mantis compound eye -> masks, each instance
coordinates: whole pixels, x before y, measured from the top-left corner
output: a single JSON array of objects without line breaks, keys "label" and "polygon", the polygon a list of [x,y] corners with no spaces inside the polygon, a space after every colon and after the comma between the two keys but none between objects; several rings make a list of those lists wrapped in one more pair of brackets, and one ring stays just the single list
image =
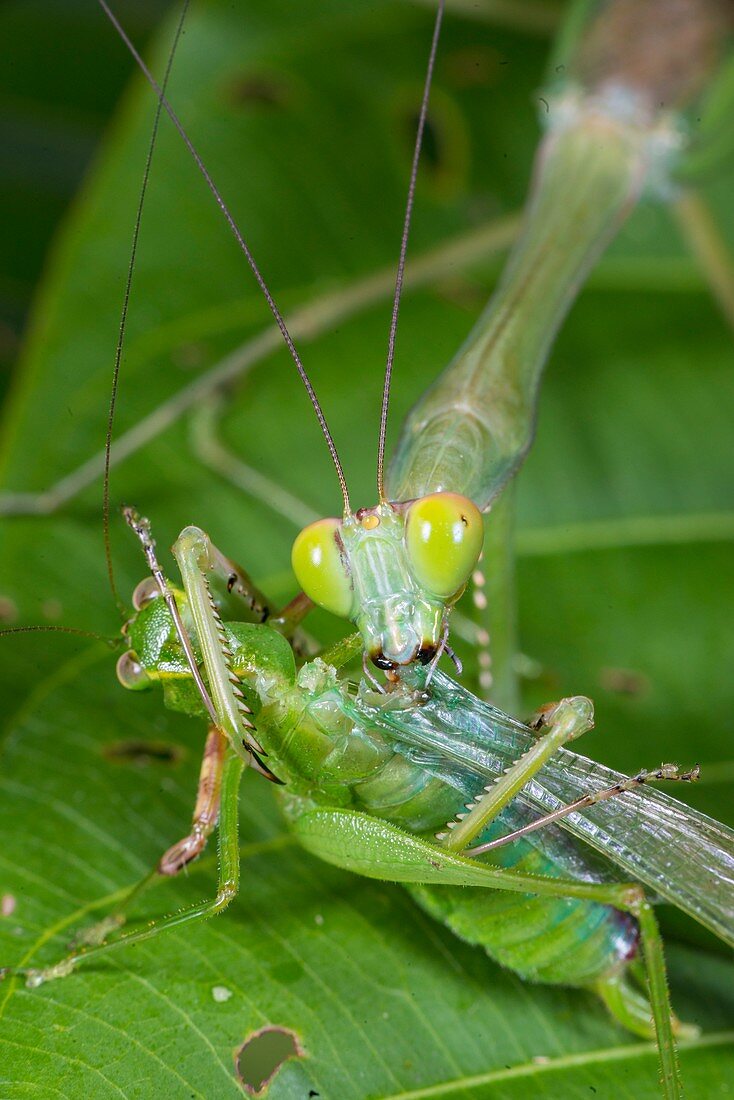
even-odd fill
[{"label": "mantis compound eye", "polygon": [[408,509],[405,525],[405,539],[414,577],[429,594],[446,601],[459,592],[468,580],[477,562],[482,548],[484,531],[481,513],[471,500],[459,494],[440,492],[416,500]]},{"label": "mantis compound eye", "polygon": [[342,618],[349,618],[354,600],[353,588],[339,532],[341,521],[334,518],[317,521],[304,528],[296,538],[292,551],[292,566],[298,582],[305,594],[319,606]]}]

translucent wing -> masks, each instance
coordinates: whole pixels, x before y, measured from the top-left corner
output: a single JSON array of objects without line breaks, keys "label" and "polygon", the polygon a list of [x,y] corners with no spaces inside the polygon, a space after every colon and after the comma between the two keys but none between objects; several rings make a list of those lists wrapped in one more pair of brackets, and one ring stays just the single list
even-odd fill
[{"label": "translucent wing", "polygon": [[[657,895],[682,909],[734,947],[734,831],[653,787],[643,787],[571,815],[558,824],[585,842],[635,880],[651,888]],[[398,751],[464,789],[468,775],[493,780],[529,748],[536,738],[529,728],[481,700],[439,672],[432,681],[432,697],[420,706],[408,707],[393,697],[364,694],[355,703],[358,714],[390,732]],[[560,749],[517,797],[534,814],[551,811],[582,796],[609,787],[622,777],[618,772],[572,752]]]}]

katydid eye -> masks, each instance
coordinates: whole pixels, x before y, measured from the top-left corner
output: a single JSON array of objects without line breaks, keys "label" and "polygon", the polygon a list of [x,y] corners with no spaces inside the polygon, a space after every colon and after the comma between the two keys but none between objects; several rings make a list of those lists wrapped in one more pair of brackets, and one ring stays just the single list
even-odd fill
[{"label": "katydid eye", "polygon": [[415,578],[428,593],[445,600],[454,595],[465,585],[477,562],[483,543],[483,523],[481,514],[472,501],[458,494],[441,492],[429,495],[414,502],[408,510],[405,525],[406,544]]},{"label": "katydid eye", "polygon": [[301,531],[295,540],[292,551],[292,566],[298,582],[305,594],[319,606],[342,618],[348,618],[353,607],[353,589],[350,575],[344,558],[339,536],[340,520],[331,518],[316,521]]},{"label": "katydid eye", "polygon": [[130,690],[145,690],[153,685],[153,682],[133,651],[127,649],[118,660],[116,668],[117,677],[122,686]]}]

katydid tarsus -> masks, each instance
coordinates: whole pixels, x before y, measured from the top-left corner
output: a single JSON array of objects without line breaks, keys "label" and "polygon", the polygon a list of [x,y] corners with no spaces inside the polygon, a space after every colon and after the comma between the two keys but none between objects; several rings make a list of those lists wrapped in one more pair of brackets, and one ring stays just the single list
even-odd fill
[{"label": "katydid tarsus", "polygon": [[[248,579],[194,527],[183,530],[175,549],[186,591],[173,588],[158,571],[160,601],[148,583],[139,594],[120,677],[131,687],[162,680],[170,705],[211,719],[193,834],[166,854],[160,871],[174,873],[201,851],[221,806],[220,888],[215,901],[72,956],[55,967],[29,972],[32,985],[69,972],[80,961],[225,907],[238,887],[237,790],[245,761],[285,782],[287,810],[297,836],[317,855],[367,875],[415,883],[421,903],[471,940],[467,921],[475,900],[464,906],[440,887],[462,884],[537,895],[528,928],[575,899],[582,926],[575,954],[549,932],[535,937],[530,954],[516,945],[526,903],[510,911],[515,924],[505,943],[501,928],[474,937],[504,962],[529,978],[594,987],[625,1026],[650,1035],[650,1009],[624,975],[642,933],[666,1097],[679,1094],[662,956],[653,914],[638,885],[597,882],[564,859],[562,843],[539,829],[537,846],[500,848],[499,864],[467,860],[466,848],[478,838],[485,846],[500,810],[513,827],[524,825],[512,818],[513,798],[554,748],[590,727],[589,707],[585,700],[566,700],[545,714],[550,732],[539,738],[537,760],[524,755],[504,796],[445,779],[401,746],[429,704],[422,694],[444,701],[451,689],[434,672],[434,660],[447,645],[448,607],[473,570],[480,547],[476,510],[492,503],[523,457],[531,438],[539,375],[549,344],[578,284],[649,177],[667,173],[684,137],[668,116],[627,125],[627,101],[595,94],[590,111],[573,93],[556,107],[525,232],[498,294],[457,360],[458,374],[471,381],[461,392],[448,372],[412,414],[386,485],[380,472],[378,507],[352,514],[345,491],[345,519],[309,529],[296,553],[296,570],[324,606],[356,619],[362,642],[325,654],[326,662],[306,665],[296,677],[289,639],[307,607],[303,602],[280,617],[276,628],[221,623],[218,607],[241,596],[261,619],[262,598],[249,588]],[[362,647],[395,683],[389,697],[356,704],[335,674],[347,655]],[[390,711],[405,690],[411,693],[395,743],[391,743],[374,712]],[[437,844],[431,838],[474,794],[480,804]],[[155,563],[149,527],[131,511],[127,517]],[[381,592],[369,591],[371,573],[357,564],[360,556],[380,565]],[[421,582],[430,596],[413,619],[406,612]],[[491,530],[487,570],[507,551]],[[336,570],[324,582],[311,574],[331,552]],[[324,701],[332,707],[333,725],[315,717]],[[444,547],[438,566],[424,552],[437,542]],[[424,681],[412,667],[417,659],[430,665]],[[495,668],[512,693],[512,669]],[[481,709],[466,696],[461,705],[470,716]],[[388,540],[380,551],[369,549],[384,532]],[[585,794],[583,786],[565,794],[570,801]],[[396,571],[412,595],[395,588]],[[179,644],[184,639],[193,658],[187,662]],[[509,625],[494,622],[491,631],[501,635]],[[458,565],[446,551],[460,546]],[[725,913],[717,930],[732,928]],[[656,778],[688,778],[672,771]],[[117,913],[105,930],[122,922]],[[181,617],[174,630],[170,610]]]}]

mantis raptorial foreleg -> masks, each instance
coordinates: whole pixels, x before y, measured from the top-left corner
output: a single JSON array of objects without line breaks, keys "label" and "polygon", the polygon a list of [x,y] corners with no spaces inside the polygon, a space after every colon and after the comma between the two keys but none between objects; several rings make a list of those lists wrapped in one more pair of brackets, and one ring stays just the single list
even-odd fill
[{"label": "mantis raptorial foreleg", "polygon": [[207,576],[225,618],[261,624],[265,622],[291,641],[293,648],[298,653],[313,655],[318,649],[317,643],[299,626],[313,607],[313,603],[302,591],[281,609],[271,601],[263,591],[256,586],[249,574],[243,567],[220,551],[211,541],[207,539],[208,556],[207,563]]},{"label": "mantis raptorial foreleg", "polygon": [[478,670],[477,682],[478,694],[509,713],[516,713],[519,707],[518,679],[515,664],[517,649],[514,532],[514,490],[509,485],[485,517],[485,535],[483,555],[472,577],[471,609],[468,613],[477,626],[476,646]]},{"label": "mantis raptorial foreleg", "polygon": [[[185,528],[173,549],[180,568],[206,671],[206,683],[198,668],[193,643],[184,624],[174,596],[158,562],[149,523],[130,509],[125,509],[126,520],[139,539],[161,596],[166,602],[203,703],[212,720],[206,744],[191,834],[167,850],[155,870],[132,889],[118,911],[84,935],[85,940],[95,946],[83,947],[49,968],[9,971],[25,974],[31,986],[66,975],[83,960],[124,944],[142,942],[161,931],[216,914],[226,907],[237,892],[239,879],[238,791],[244,765],[247,761],[269,778],[274,778],[257,755],[252,723],[228,661],[229,656],[203,569],[208,568],[226,569],[229,563],[215,551],[207,537],[197,528]],[[98,943],[99,937],[120,926],[124,919],[124,911],[158,875],[174,875],[201,852],[219,817],[219,884],[214,899],[189,908],[109,943]]]}]

